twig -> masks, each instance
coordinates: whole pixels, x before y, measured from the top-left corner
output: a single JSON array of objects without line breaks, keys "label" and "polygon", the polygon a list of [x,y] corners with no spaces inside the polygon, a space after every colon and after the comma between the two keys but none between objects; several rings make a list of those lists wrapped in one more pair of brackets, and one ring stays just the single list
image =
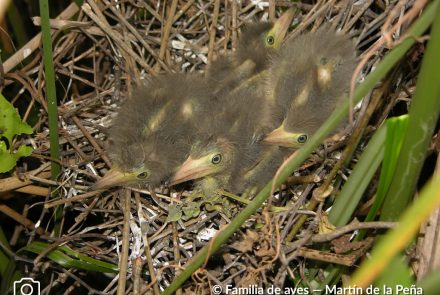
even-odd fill
[{"label": "twig", "polygon": [[[167,21],[165,25],[162,37],[159,53],[158,59],[162,61],[165,56],[166,50],[168,46],[169,37],[170,35],[172,26],[174,22],[174,18],[176,11],[178,0],[173,0],[167,16]],[[155,71],[158,72],[160,68],[160,64],[156,62]]]},{"label": "twig", "polygon": [[160,294],[160,290],[157,283],[157,278],[154,266],[153,259],[151,255],[150,242],[148,238],[148,229],[149,227],[146,219],[145,221],[143,217],[143,212],[139,193],[135,191],[135,198],[136,204],[138,211],[139,222],[141,230],[142,238],[144,246],[144,253],[146,257],[149,272],[153,286],[153,291],[155,295]]},{"label": "twig", "polygon": [[44,166],[40,167],[44,169],[37,169],[29,172],[19,177],[18,176],[14,176],[2,179],[0,179],[0,192],[4,192],[9,191],[30,185],[33,183],[29,178],[29,176],[37,175],[41,178],[42,178],[46,179],[50,177],[50,171],[47,170],[47,165],[42,165]]},{"label": "twig", "polygon": [[[113,30],[104,17],[97,6],[93,1],[88,1],[88,4],[86,3],[83,4],[82,9],[107,35],[117,43],[119,47],[133,58],[135,59],[137,63],[141,65],[144,69],[151,73],[152,73],[151,67],[130,48],[124,41],[124,40],[120,34]],[[92,8],[96,13],[98,14],[92,13]]]},{"label": "twig", "polygon": [[118,282],[117,295],[124,295],[125,293],[126,280],[127,274],[129,249],[130,241],[130,222],[131,200],[131,192],[128,188],[124,192],[122,205],[123,204],[124,219],[122,237],[122,246],[119,263],[119,275]]},{"label": "twig", "polygon": [[220,4],[220,0],[215,0],[214,9],[214,13],[212,19],[211,25],[209,31],[209,36],[208,55],[208,63],[211,63],[213,58],[215,40],[217,23],[218,21]]},{"label": "twig", "polygon": [[[39,33],[19,50],[15,53],[7,60],[3,64],[4,69],[4,73],[7,73],[20,63],[39,47],[41,43],[41,33]],[[78,12],[79,8],[75,2],[72,2],[64,11],[60,13],[56,19],[69,19]]]},{"label": "twig", "polygon": [[95,140],[90,134],[87,130],[82,124],[78,117],[74,116],[72,118],[75,123],[92,145],[97,151],[108,166],[109,167],[111,167],[111,162],[105,154],[105,153]]},{"label": "twig", "polygon": [[45,203],[44,206],[47,209],[60,205],[70,203],[82,201],[91,197],[95,196],[100,193],[104,191],[105,190],[96,190],[98,191],[93,191],[89,192],[79,195],[73,197],[67,198],[62,199],[49,202],[50,203]]},{"label": "twig", "polygon": [[330,241],[348,233],[356,230],[363,229],[388,229],[396,227],[398,223],[396,222],[379,222],[381,221],[373,222],[360,222],[356,220],[347,225],[336,229],[328,233],[324,234],[319,234],[312,237],[311,240],[312,243],[321,243]]},{"label": "twig", "polygon": [[[353,120],[352,108],[353,110],[353,96],[357,78],[360,73],[365,65],[372,56],[384,45],[385,41],[389,40],[391,35],[405,22],[412,19],[416,17],[419,12],[426,6],[428,0],[417,0],[414,4],[412,8],[391,28],[387,32],[383,31],[382,34],[383,36],[369,49],[364,53],[362,58],[355,69],[351,80],[350,87],[350,91],[349,100],[350,104],[349,107],[350,113],[349,118],[351,124]],[[406,35],[399,40],[401,41],[411,36]],[[389,19],[385,22],[389,23]]]},{"label": "twig", "polygon": [[9,207],[3,204],[0,204],[0,212],[8,216],[24,226],[30,230],[35,230],[37,234],[42,235],[48,235],[48,234],[43,228],[39,227],[36,228],[34,223],[30,220],[24,217]]}]

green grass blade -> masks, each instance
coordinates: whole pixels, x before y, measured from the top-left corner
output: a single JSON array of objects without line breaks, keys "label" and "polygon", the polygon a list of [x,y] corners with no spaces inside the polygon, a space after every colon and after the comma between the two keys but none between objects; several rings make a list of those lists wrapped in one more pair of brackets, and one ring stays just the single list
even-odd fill
[{"label": "green grass blade", "polygon": [[[13,282],[21,278],[23,273],[16,269],[16,264],[13,258],[12,260],[0,247],[0,275],[1,279],[0,286],[0,294],[6,294],[9,289],[13,286]],[[9,249],[9,242],[6,237],[4,233],[2,228],[0,226],[0,240],[2,244]]]},{"label": "green grass blade", "polygon": [[14,36],[18,43],[14,45],[18,48],[20,48],[24,45],[25,45],[29,38],[28,38],[25,27],[25,23],[23,19],[22,20],[22,15],[19,11],[17,7],[16,8],[17,3],[11,2],[9,6],[7,11],[7,15],[8,19],[11,24],[11,29],[13,33],[13,38]]},{"label": "green grass blade", "polygon": [[407,261],[405,255],[402,253],[400,253],[394,257],[386,268],[378,277],[374,285],[379,287],[382,291],[384,287],[390,287],[401,286],[410,287],[411,285],[415,285],[415,279],[413,275],[413,272]]},{"label": "green grass blade", "polygon": [[440,203],[440,174],[433,177],[423,188],[417,201],[404,212],[397,227],[386,234],[372,250],[370,259],[366,260],[355,273],[352,278],[351,285],[362,287],[368,286],[383,270],[395,256],[409,244],[417,233],[421,225],[429,216],[432,212]]},{"label": "green grass blade", "polygon": [[422,279],[417,285],[417,286],[422,288],[424,293],[422,294],[427,295],[436,295],[438,294],[438,290],[440,290],[440,268],[438,268]]},{"label": "green grass blade", "polygon": [[[376,196],[373,204],[365,220],[366,221],[370,221],[374,220],[378,211],[382,204],[391,182],[397,163],[398,157],[403,141],[403,136],[406,130],[408,119],[408,115],[404,115],[402,116],[388,119],[385,123],[386,130],[385,149]],[[377,286],[382,290],[383,286],[393,286],[400,285],[410,287],[414,282],[414,278],[411,274],[411,269],[405,261],[404,255],[400,254],[392,260],[387,268],[379,277],[375,284]],[[356,238],[356,240],[362,240],[367,231],[363,229]]]},{"label": "green grass blade", "polygon": [[408,115],[388,119],[386,123],[387,127],[387,135],[385,145],[385,154],[380,177],[375,201],[365,221],[372,221],[376,215],[378,210],[380,207],[390,186],[394,172],[396,168],[400,152],[403,142],[403,138],[407,127],[408,119]]},{"label": "green grass blade", "polygon": [[[6,271],[6,267],[10,260],[8,256],[4,253],[2,249],[0,249],[0,275],[3,277]],[[7,240],[1,227],[0,228],[0,240],[4,246],[9,244]]]},{"label": "green grass blade", "polygon": [[[94,259],[79,253],[65,246],[61,246],[51,251],[47,255],[48,258],[60,265],[67,268],[74,268],[92,271],[102,272],[109,273],[118,273],[118,267],[117,265],[101,261]],[[50,246],[49,244],[37,241],[35,241],[27,246],[19,250],[20,253],[25,251],[30,252],[37,254],[41,254]]]},{"label": "green grass blade", "polygon": [[353,213],[362,197],[365,190],[366,189],[382,161],[384,155],[386,134],[387,134],[385,124],[376,131],[361,156],[359,160],[333,205],[329,215],[329,219],[332,224],[338,227],[346,225],[351,218]]},{"label": "green grass blade", "polygon": [[[378,130],[374,134],[360,158],[353,171],[346,182],[333,205],[329,215],[329,219],[332,224],[339,227],[347,224],[365,191],[383,159],[385,152],[386,141],[389,136],[388,122]],[[329,276],[326,276],[326,281],[334,279],[336,275],[339,275],[340,267],[334,266],[329,266],[326,270],[330,272]],[[325,284],[321,284],[319,289],[325,289]]]},{"label": "green grass blade", "polygon": [[[53,60],[53,55],[51,35],[49,13],[48,0],[39,0],[43,49],[43,56],[45,76],[48,116],[50,150],[52,160],[51,165],[51,178],[56,181],[61,171],[61,167],[59,163],[60,157],[59,132],[58,125],[58,115],[55,80],[55,74]],[[56,207],[54,211],[54,221],[55,219],[54,230],[55,236],[59,236],[61,231],[61,225],[59,221],[61,219],[62,215],[61,207]],[[51,197],[57,197],[59,191],[56,191]]]},{"label": "green grass blade", "polygon": [[[43,51],[44,68],[45,72],[46,93],[48,104],[49,137],[50,141],[50,146],[51,158],[54,160],[59,160],[60,156],[59,143],[58,120],[58,114],[55,83],[55,76],[53,60],[53,55],[51,35],[49,20],[49,11],[48,0],[39,0],[40,8]],[[57,161],[52,161],[51,168],[52,179],[56,179],[61,171],[61,168]]]},{"label": "green grass blade", "polygon": [[409,112],[409,117],[407,131],[405,135],[391,184],[383,205],[383,211],[381,215],[381,220],[396,220],[404,210],[411,199],[415,191],[418,178],[423,164],[427,149],[432,137],[433,131],[439,115],[440,109],[440,83],[438,83],[438,77],[440,77],[440,59],[438,55],[440,51],[440,7],[437,7],[436,14],[432,27],[431,34],[427,46],[418,78],[415,93],[412,100]]},{"label": "green grass blade", "polygon": [[[373,221],[382,205],[391,183],[394,172],[396,168],[398,159],[407,125],[408,119],[408,115],[403,115],[403,116],[392,118],[386,120],[386,126],[387,132],[386,136],[384,157],[381,169],[378,187],[374,202],[365,219],[365,221]],[[361,241],[367,231],[363,229],[356,238],[356,239]]]}]

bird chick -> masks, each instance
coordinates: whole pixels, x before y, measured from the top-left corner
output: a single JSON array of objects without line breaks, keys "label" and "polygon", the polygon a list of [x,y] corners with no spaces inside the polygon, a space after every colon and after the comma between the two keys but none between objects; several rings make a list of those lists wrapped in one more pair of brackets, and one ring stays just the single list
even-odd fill
[{"label": "bird chick", "polygon": [[245,140],[248,136],[248,130],[244,130],[239,125],[241,121],[238,118],[239,112],[232,109],[230,113],[226,111],[227,106],[223,105],[225,109],[217,116],[213,116],[210,124],[204,126],[204,130],[197,133],[197,139],[193,144],[188,157],[177,169],[171,180],[171,185],[177,184],[191,180],[196,180],[195,194],[201,193],[205,197],[215,194],[218,188],[227,186],[230,172],[241,163],[241,153]]},{"label": "bird chick", "polygon": [[142,188],[150,186],[156,187],[163,184],[164,180],[169,178],[172,174],[177,166],[184,160],[184,156],[190,148],[188,143],[181,142],[170,142],[157,134],[153,134],[144,138],[133,139],[121,145],[110,145],[108,152],[109,156],[112,161],[112,166],[110,171],[94,185],[93,189],[100,189],[123,185],[137,186]]},{"label": "bird chick", "polygon": [[265,132],[274,128],[271,118],[271,111],[265,104],[264,92],[259,79],[249,79],[220,100],[223,104],[217,112],[217,116],[211,118],[210,124],[205,126],[204,135],[199,135],[198,142],[194,144],[189,156],[185,162],[179,167],[171,181],[172,185],[195,179],[202,179],[197,182],[197,187],[201,190],[203,195],[210,195],[220,188],[232,190],[235,186],[231,175],[241,177],[239,172],[253,165],[259,154],[261,149],[266,147],[257,143]]},{"label": "bird chick", "polygon": [[279,122],[279,126],[265,137],[264,142],[280,146],[297,148],[301,147],[332,113],[343,97],[348,93],[349,83],[356,64],[355,51],[354,45],[347,36],[337,34],[326,26],[313,33],[306,33],[288,42],[273,56],[266,82],[267,97],[269,101],[276,101],[278,113],[273,118]]},{"label": "bird chick", "polygon": [[189,157],[185,161],[177,170],[171,184],[175,184],[191,180],[196,180],[194,192],[194,196],[196,196],[200,193],[202,197],[215,198],[218,189],[227,186],[229,180],[229,170],[237,164],[237,151],[238,145],[233,143],[228,139],[222,138],[218,138],[214,141],[211,141],[206,144],[198,144],[194,145]]},{"label": "bird chick", "polygon": [[211,106],[215,107],[217,100],[212,99],[211,92],[202,76],[195,74],[175,74],[171,73],[153,78],[136,89],[133,94],[121,108],[109,131],[109,144],[108,153],[113,165],[109,173],[96,183],[94,188],[104,188],[117,185],[134,184],[142,186],[150,185],[155,186],[161,184],[172,176],[177,166],[185,160],[191,148],[191,143],[195,141],[197,130],[202,125],[207,123],[206,108]]},{"label": "bird chick", "polygon": [[261,21],[247,24],[244,27],[235,52],[229,55],[225,55],[221,56],[207,67],[206,77],[215,85],[217,85],[217,91],[227,91],[240,84],[241,81],[265,69],[266,69],[271,54],[280,48],[295,13],[294,9],[290,8],[274,23]]}]

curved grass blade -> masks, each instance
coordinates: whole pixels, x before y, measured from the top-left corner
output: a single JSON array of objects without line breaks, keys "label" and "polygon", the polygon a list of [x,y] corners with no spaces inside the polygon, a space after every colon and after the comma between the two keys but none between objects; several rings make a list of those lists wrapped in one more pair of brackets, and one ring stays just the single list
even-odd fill
[{"label": "curved grass blade", "polygon": [[[373,221],[375,218],[379,209],[382,205],[391,183],[393,175],[397,165],[398,158],[402,145],[408,121],[408,115],[403,115],[403,116],[392,118],[386,120],[386,127],[387,131],[385,145],[385,150],[377,191],[374,202],[367,215],[364,221]],[[363,229],[356,238],[356,240],[361,240],[367,231]]]},{"label": "curved grass blade", "polygon": [[[106,262],[100,261],[74,251],[66,246],[61,246],[53,250],[48,253],[47,256],[49,259],[66,268],[74,268],[86,270],[93,271],[108,273],[118,273],[118,265]],[[50,245],[44,242],[34,241],[34,242],[18,251],[20,253],[25,251],[30,252],[37,254],[43,253]]]},{"label": "curved grass blade", "polygon": [[392,259],[411,242],[413,238],[417,233],[421,225],[429,216],[436,207],[440,205],[440,174],[437,174],[428,182],[422,190],[419,199],[404,212],[397,227],[386,234],[373,249],[371,253],[371,258],[365,261],[352,277],[350,285],[360,287],[365,287],[372,283],[377,277],[389,264]]},{"label": "curved grass blade", "polygon": [[[0,294],[7,294],[8,290],[13,286],[13,282],[20,279],[24,275],[18,270],[17,270],[15,261],[4,252],[0,248],[0,275],[1,279],[0,286]],[[9,248],[9,243],[4,233],[2,228],[0,226],[0,240],[3,246]]]},{"label": "curved grass blade", "polygon": [[[381,220],[396,220],[407,206],[414,194],[421,169],[423,165],[427,149],[432,137],[433,132],[439,116],[440,108],[440,84],[436,78],[440,76],[440,59],[438,55],[440,51],[440,5],[436,10],[436,16],[433,22],[430,36],[417,81],[416,88],[410,107],[407,131],[404,138],[393,178],[382,208]],[[439,0],[432,3],[438,4]]]},{"label": "curved grass blade", "polygon": [[386,127],[384,124],[376,131],[361,156],[359,160],[334,203],[329,214],[329,219],[331,223],[337,227],[346,225],[351,218],[363,195],[365,190],[376,172],[383,158],[385,149]]}]

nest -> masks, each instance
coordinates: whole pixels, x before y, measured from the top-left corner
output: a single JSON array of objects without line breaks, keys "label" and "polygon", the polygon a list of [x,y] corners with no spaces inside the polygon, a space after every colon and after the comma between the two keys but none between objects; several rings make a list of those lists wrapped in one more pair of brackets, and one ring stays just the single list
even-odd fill
[{"label": "nest", "polygon": [[[15,176],[5,176],[1,181],[3,203],[1,212],[14,219],[13,227],[14,233],[9,243],[15,249],[30,245],[43,245],[45,250],[26,250],[16,254],[24,273],[40,281],[42,290],[59,292],[75,287],[79,293],[102,294],[115,293],[124,283],[126,292],[140,294],[164,290],[192,257],[230,222],[230,217],[219,211],[205,212],[187,221],[166,222],[170,205],[181,202],[187,191],[168,189],[115,189],[103,191],[87,191],[111,166],[105,151],[106,132],[120,105],[129,97],[138,81],[165,71],[203,71],[208,63],[217,56],[235,48],[243,24],[255,20],[273,20],[289,7],[296,4],[297,14],[287,38],[294,38],[303,32],[312,31],[327,23],[354,38],[360,57],[358,80],[362,80],[375,66],[418,14],[412,10],[416,1],[407,0],[391,4],[386,1],[312,1],[294,4],[288,1],[168,1],[165,6],[162,1],[98,1],[88,0],[80,8],[73,2],[51,23],[57,91],[62,172],[55,181],[50,178],[50,145],[44,75],[40,41],[38,37],[3,63],[4,78],[2,91],[11,93],[12,103],[19,108],[23,119],[36,118],[33,135],[21,137],[15,144],[26,143],[34,148],[32,156],[19,161]],[[350,141],[350,135],[328,139],[287,181],[271,201],[273,205],[287,207],[288,211],[273,213],[268,205],[253,215],[237,233],[182,286],[184,293],[207,292],[212,285],[257,286],[292,286],[295,279],[306,280],[304,272],[311,266],[309,258],[352,266],[371,247],[371,240],[365,238],[347,261],[338,256],[348,238],[343,235],[334,242],[330,261],[311,243],[319,224],[325,224],[325,201],[312,210],[304,205],[311,199],[335,194],[353,165],[344,165],[344,149]],[[419,43],[411,51],[409,60],[402,61],[379,88],[384,97],[381,101],[368,96],[355,110],[355,124],[347,131],[361,140],[354,157],[361,152],[370,135],[390,114],[405,113],[414,89],[423,43]],[[104,273],[94,272],[72,265],[62,265],[48,253],[56,248],[74,260],[84,261],[66,250],[106,263]],[[293,227],[303,218],[292,243],[286,242]],[[232,217],[246,205],[233,201]],[[17,68],[24,56],[28,56],[24,66]],[[364,200],[369,200],[372,196],[368,190]],[[34,18],[34,24],[39,25],[41,20]],[[392,26],[397,24],[399,29],[391,31]],[[317,268],[325,269],[325,262]]]}]

